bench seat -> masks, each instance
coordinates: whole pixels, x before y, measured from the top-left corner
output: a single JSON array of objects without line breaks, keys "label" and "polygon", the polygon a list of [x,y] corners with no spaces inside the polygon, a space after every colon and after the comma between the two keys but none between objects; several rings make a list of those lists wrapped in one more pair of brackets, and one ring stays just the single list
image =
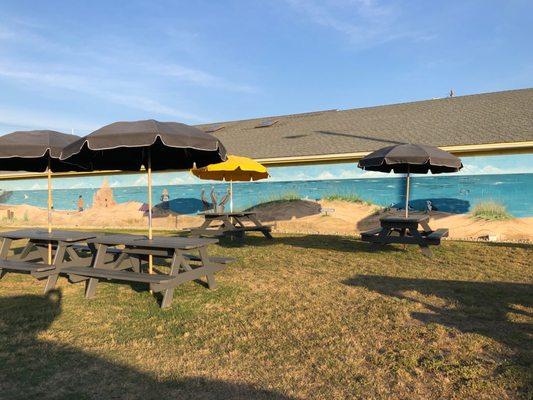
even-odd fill
[{"label": "bench seat", "polygon": [[426,238],[433,241],[440,241],[444,237],[448,237],[449,233],[449,230],[446,228],[442,228],[434,231],[427,235]]},{"label": "bench seat", "polygon": [[39,263],[25,261],[15,260],[0,260],[0,269],[10,272],[28,273],[45,272],[51,271],[55,269],[56,266]]},{"label": "bench seat", "polygon": [[363,232],[361,232],[361,237],[364,237],[375,236],[381,232],[382,230],[382,228],[380,227],[378,227],[371,230]]},{"label": "bench seat", "polygon": [[146,274],[127,271],[88,267],[68,267],[60,271],[64,274],[89,278],[96,278],[100,279],[133,282],[139,282],[152,284],[153,283],[161,283],[173,279],[173,277],[169,275]]},{"label": "bench seat", "polygon": [[[227,264],[235,261],[235,259],[234,258],[222,257],[209,257],[210,261],[211,261],[218,264]],[[201,261],[201,259],[199,256],[190,254],[185,254],[184,257],[191,261]]]}]

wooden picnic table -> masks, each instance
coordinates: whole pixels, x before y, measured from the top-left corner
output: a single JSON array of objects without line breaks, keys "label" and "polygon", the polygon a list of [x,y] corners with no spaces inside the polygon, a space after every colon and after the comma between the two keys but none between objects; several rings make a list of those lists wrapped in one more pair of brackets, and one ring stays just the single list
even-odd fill
[{"label": "wooden picnic table", "polygon": [[[54,230],[50,233],[45,229],[22,229],[6,232],[0,232],[1,246],[0,244],[0,278],[8,272],[28,273],[38,279],[48,279],[45,288],[45,293],[53,289],[62,270],[65,266],[78,265],[82,264],[84,261],[75,250],[74,246],[87,241],[96,237],[96,233],[62,230]],[[14,240],[28,239],[28,242],[24,248],[18,259],[8,259],[8,254]],[[27,258],[36,248],[38,257],[43,262],[28,261]],[[52,265],[47,265],[48,251],[48,245],[52,245],[53,255]]]},{"label": "wooden picnic table", "polygon": [[[232,260],[228,258],[212,257],[208,256],[208,246],[217,243],[217,239],[171,237],[156,237],[149,239],[143,236],[131,235],[107,235],[88,241],[95,247],[96,252],[90,267],[84,267],[74,266],[63,269],[63,273],[68,275],[71,282],[86,281],[85,298],[94,297],[99,280],[119,281],[132,283],[137,282],[146,283],[153,292],[163,292],[161,307],[168,307],[171,303],[175,288],[180,284],[206,276],[209,289],[213,289],[216,285],[214,273],[224,268],[226,264]],[[143,273],[140,263],[150,256],[171,260],[169,274],[159,273],[153,274]],[[121,257],[109,263],[106,256],[110,248],[121,253],[138,262],[124,266],[125,257]],[[189,254],[194,251],[198,254]]]},{"label": "wooden picnic table", "polygon": [[271,231],[273,226],[263,224],[258,218],[256,212],[202,212],[198,214],[204,216],[204,221],[202,225],[198,227],[189,229],[190,233],[192,237],[227,236],[237,237],[243,239],[246,232],[254,231],[261,232],[267,239],[272,239]]},{"label": "wooden picnic table", "polygon": [[429,248],[430,245],[440,245],[442,237],[448,236],[448,229],[439,229],[434,231],[430,228],[428,215],[406,217],[396,216],[387,216],[380,219],[380,227],[374,229],[361,234],[361,240],[369,242],[377,245],[394,244],[414,244],[420,247],[424,255],[431,257],[432,254]]}]

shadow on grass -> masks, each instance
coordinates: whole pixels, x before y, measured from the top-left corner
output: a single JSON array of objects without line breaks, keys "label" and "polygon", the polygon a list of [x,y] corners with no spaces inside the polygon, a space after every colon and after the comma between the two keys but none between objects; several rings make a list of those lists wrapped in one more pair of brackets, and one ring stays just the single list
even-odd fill
[{"label": "shadow on grass", "polygon": [[[423,305],[429,312],[411,312],[411,317],[426,323],[434,323],[453,328],[465,333],[476,333],[495,340],[512,349],[516,354],[516,362],[522,366],[530,368],[533,361],[533,351],[531,345],[531,335],[533,335],[533,324],[528,323],[533,316],[529,309],[533,306],[533,284],[504,282],[481,282],[403,278],[387,276],[369,275],[359,275],[344,282],[346,285],[363,287],[383,295],[411,301]],[[416,292],[425,296],[437,296],[449,302],[450,306],[437,306],[433,304],[407,292]]]},{"label": "shadow on grass", "polygon": [[49,398],[96,399],[126,398],[131,399],[167,398],[182,399],[270,399],[287,400],[291,398],[273,391],[259,389],[248,385],[196,377],[187,377],[182,379],[166,380],[84,352],[69,346],[69,343],[57,343],[39,338],[61,313],[61,292],[56,290],[45,296],[28,295],[15,297],[0,298],[0,372],[2,376],[0,383],[0,397],[8,399]]},{"label": "shadow on grass", "polygon": [[225,237],[219,241],[220,246],[229,248],[236,247],[242,247],[246,245],[260,247],[276,245],[281,244],[294,247],[329,250],[343,252],[367,252],[374,253],[382,251],[387,252],[403,252],[402,248],[393,246],[382,246],[378,248],[372,248],[369,243],[363,242],[359,239],[352,237],[334,235],[314,234],[309,234],[305,235],[283,236],[274,236],[274,240],[270,240],[258,235],[247,235],[242,245],[237,241],[233,241]]}]

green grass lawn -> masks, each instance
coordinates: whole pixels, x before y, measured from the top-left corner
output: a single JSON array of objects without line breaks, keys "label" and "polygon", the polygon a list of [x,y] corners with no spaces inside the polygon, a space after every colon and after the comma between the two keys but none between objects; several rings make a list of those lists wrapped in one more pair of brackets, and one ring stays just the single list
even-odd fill
[{"label": "green grass lawn", "polygon": [[100,283],[95,300],[83,299],[83,285],[72,285],[61,279],[58,292],[42,297],[43,283],[26,276],[7,274],[0,282],[0,399],[58,398],[65,399],[119,398],[138,399],[392,399],[483,399],[532,398],[533,248],[523,245],[446,242],[434,251],[434,259],[425,259],[417,248],[395,248],[369,253],[367,245],[350,237],[312,236],[277,236],[273,242],[254,236],[247,239],[247,247],[234,247],[229,243],[214,248],[214,253],[239,259],[217,275],[218,289],[211,291],[199,283],[190,282],[176,291],[172,308],[161,311],[152,295],[140,287]]}]

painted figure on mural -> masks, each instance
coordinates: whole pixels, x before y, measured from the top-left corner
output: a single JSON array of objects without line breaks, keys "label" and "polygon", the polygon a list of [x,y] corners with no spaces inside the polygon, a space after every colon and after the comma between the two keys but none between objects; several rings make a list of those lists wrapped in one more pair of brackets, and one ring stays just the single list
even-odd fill
[{"label": "painted figure on mural", "polygon": [[161,208],[165,210],[168,210],[169,208],[169,202],[170,198],[169,193],[167,188],[164,188],[160,197],[161,204]]},{"label": "painted figure on mural", "polygon": [[83,195],[79,195],[77,202],[77,207],[79,212],[85,211],[84,210],[84,200],[82,196]]},{"label": "painted figure on mural", "polygon": [[225,205],[228,201],[230,197],[230,193],[229,188],[227,191],[219,202],[216,194],[214,186],[212,186],[210,193],[211,202],[208,201],[205,195],[205,191],[203,188],[201,191],[201,200],[203,205],[204,211],[224,212]]}]

